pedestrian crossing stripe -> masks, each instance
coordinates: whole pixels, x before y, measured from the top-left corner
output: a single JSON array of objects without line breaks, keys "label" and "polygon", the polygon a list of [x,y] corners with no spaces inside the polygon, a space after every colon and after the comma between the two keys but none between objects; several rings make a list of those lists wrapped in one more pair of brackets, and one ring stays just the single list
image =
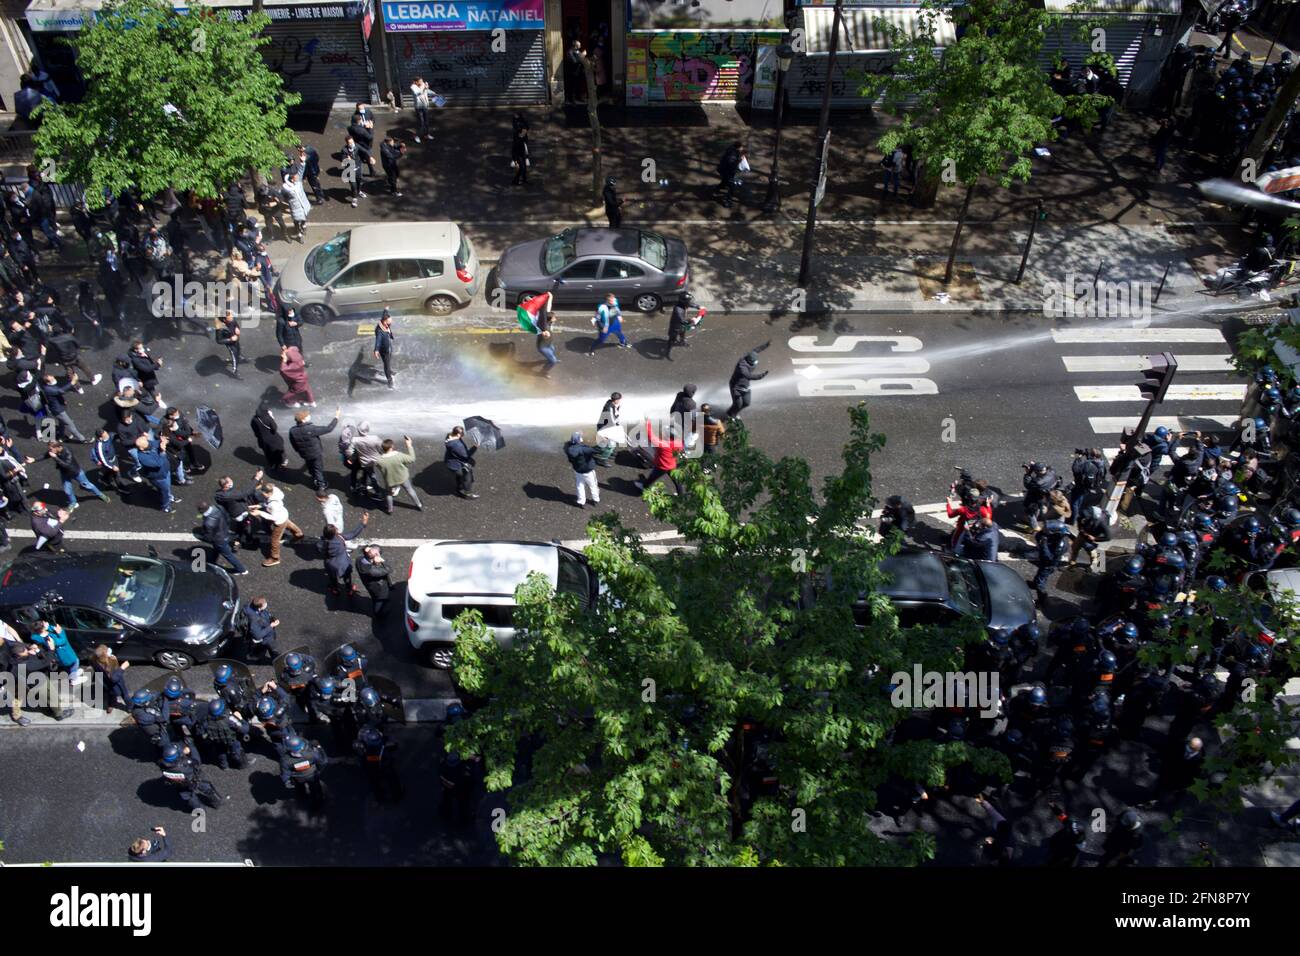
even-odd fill
[{"label": "pedestrian crossing stripe", "polygon": [[[1166,416],[1152,417],[1148,424],[1148,429],[1164,426],[1175,432],[1220,432],[1234,429],[1240,422],[1240,415],[1205,415],[1180,417]],[[1089,423],[1096,434],[1120,434],[1127,428],[1136,428],[1140,420],[1140,416],[1123,416],[1119,417],[1089,417]]]},{"label": "pedestrian crossing stripe", "polygon": [[[1244,401],[1248,385],[1243,384],[1171,384],[1165,395],[1165,401]],[[1078,400],[1082,402],[1100,402],[1147,401],[1147,396],[1135,385],[1096,386],[1075,386],[1074,390]]]},{"label": "pedestrian crossing stripe", "polygon": [[1128,327],[1113,327],[1092,328],[1076,327],[1051,330],[1053,341],[1058,344],[1106,344],[1140,342],[1158,343],[1178,342],[1227,343],[1221,330],[1212,328]]},{"label": "pedestrian crossing stripe", "polygon": [[[1063,356],[1062,361],[1068,373],[1138,372],[1149,370],[1152,366],[1150,358],[1142,355],[1101,355],[1097,356]],[[1224,353],[1202,354],[1174,354],[1181,372],[1233,372],[1232,355]]]}]

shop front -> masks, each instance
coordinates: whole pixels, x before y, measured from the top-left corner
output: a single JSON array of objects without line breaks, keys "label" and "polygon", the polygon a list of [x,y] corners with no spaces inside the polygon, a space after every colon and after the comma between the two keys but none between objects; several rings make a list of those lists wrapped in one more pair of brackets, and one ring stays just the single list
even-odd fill
[{"label": "shop front", "polygon": [[[339,3],[299,2],[295,0],[265,0],[263,12],[272,20],[265,33],[271,40],[261,51],[269,68],[283,77],[285,90],[301,94],[304,105],[321,106],[369,101],[377,95],[367,41],[366,16],[371,1]],[[101,4],[96,0],[34,0],[24,14],[38,54],[58,83],[62,74],[76,90],[84,87],[70,50],[58,39],[76,36],[85,25],[93,23]],[[208,0],[204,4],[233,19],[244,19],[252,12],[251,4]],[[172,4],[179,12],[188,9],[185,3]]]},{"label": "shop front", "polygon": [[539,105],[548,102],[548,73],[544,0],[477,0],[453,3],[381,2],[383,28],[392,82],[396,93],[409,105],[411,82],[419,75],[446,99],[447,108],[489,105]]},{"label": "shop front", "polygon": [[781,0],[701,0],[697,7],[670,0],[631,0],[629,30],[626,39],[626,105],[631,106],[667,106],[706,102],[749,104],[754,88],[757,48],[781,43],[785,35]]}]

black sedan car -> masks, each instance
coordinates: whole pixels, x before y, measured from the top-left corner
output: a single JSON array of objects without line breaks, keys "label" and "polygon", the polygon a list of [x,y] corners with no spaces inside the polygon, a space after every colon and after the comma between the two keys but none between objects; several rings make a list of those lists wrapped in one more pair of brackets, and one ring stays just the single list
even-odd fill
[{"label": "black sedan car", "polygon": [[[881,562],[881,569],[890,581],[881,589],[895,607],[901,626],[954,624],[962,615],[973,615],[983,621],[988,633],[1010,635],[1019,628],[1036,620],[1034,601],[1026,582],[1013,570],[999,563],[973,561],[919,548],[906,547]],[[867,606],[862,604],[860,623],[866,623]]]},{"label": "black sedan car", "polygon": [[648,313],[658,310],[664,301],[686,290],[688,278],[688,257],[685,243],[636,228],[571,228],[551,238],[525,242],[510,247],[502,254],[496,269],[496,285],[504,292],[504,304],[512,307],[540,293],[553,292],[555,305],[595,305],[613,292],[622,307]]},{"label": "black sedan car", "polygon": [[84,552],[59,556],[35,552],[21,555],[0,570],[0,617],[24,633],[41,616],[64,627],[73,647],[86,659],[97,645],[107,644],[119,659],[150,662],[177,669],[216,658],[235,633],[240,603],[236,584],[226,571],[210,564],[198,572],[187,562],[113,552]]}]

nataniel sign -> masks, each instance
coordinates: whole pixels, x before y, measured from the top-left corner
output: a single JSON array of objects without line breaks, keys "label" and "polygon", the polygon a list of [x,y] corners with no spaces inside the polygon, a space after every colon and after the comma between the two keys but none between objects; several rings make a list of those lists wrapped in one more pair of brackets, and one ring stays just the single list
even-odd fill
[{"label": "nataniel sign", "polygon": [[544,26],[544,0],[452,0],[452,2],[386,2],[382,3],[385,32],[488,30],[500,28],[511,30],[542,30]]}]

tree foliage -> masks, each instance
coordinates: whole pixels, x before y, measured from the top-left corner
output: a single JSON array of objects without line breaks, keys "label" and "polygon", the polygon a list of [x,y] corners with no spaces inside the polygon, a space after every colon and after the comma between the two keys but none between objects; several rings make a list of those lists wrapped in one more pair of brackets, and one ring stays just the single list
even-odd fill
[{"label": "tree foliage", "polygon": [[[1033,148],[1057,138],[1051,120],[1067,114],[1089,127],[1110,99],[1096,95],[1063,97],[1052,90],[1039,60],[1045,36],[1066,28],[1061,18],[1018,0],[971,0],[956,6],[948,0],[922,0],[915,29],[908,32],[878,17],[874,27],[886,34],[898,58],[892,73],[863,76],[861,94],[875,98],[883,94],[885,108],[902,116],[902,123],[883,135],[878,146],[887,155],[902,144],[910,143],[925,174],[932,179],[972,186],[987,175],[1004,186],[1031,178]],[[951,17],[959,35],[955,42],[939,50],[938,28],[944,16]]]},{"label": "tree foliage", "polygon": [[[612,514],[592,520],[587,558],[605,588],[592,610],[535,575],[520,587],[515,622],[521,633],[508,651],[499,647],[474,611],[458,617],[457,681],[488,703],[449,731],[448,747],[484,755],[489,791],[509,790],[507,816],[498,834],[499,847],[518,863],[588,865],[614,858],[628,865],[913,865],[933,855],[933,842],[924,834],[904,842],[881,839],[871,827],[879,787],[892,776],[934,787],[943,783],[947,766],[967,762],[980,771],[1006,772],[1002,756],[960,744],[892,743],[891,730],[910,713],[891,705],[887,677],[920,662],[925,670],[950,671],[961,664],[963,643],[982,635],[973,623],[954,631],[900,629],[890,604],[876,589],[887,546],[863,533],[857,521],[872,508],[870,458],[882,445],[862,407],[851,410],[852,428],[841,473],[825,479],[817,496],[806,460],[792,457],[774,461],[749,445],[742,428],[730,433],[718,468],[707,474],[696,461],[682,466],[686,494],[672,499],[656,488],[648,497],[653,515],[679,528],[689,547],[656,557]],[[759,791],[748,772],[763,755],[779,780],[776,792]],[[866,593],[872,612],[868,627],[856,627],[852,605]]]},{"label": "tree foliage", "polygon": [[88,90],[82,103],[45,106],[35,141],[37,160],[55,162],[55,180],[82,185],[92,208],[104,204],[103,189],[118,193],[132,186],[148,197],[171,187],[213,198],[250,169],[269,170],[284,164],[283,149],[298,140],[286,126],[287,108],[301,101],[297,94],[283,92],[281,78],[267,68],[258,49],[270,40],[260,34],[271,20],[259,11],[241,22],[198,5],[181,14],[159,0],[108,0],[95,22],[73,40]]}]

